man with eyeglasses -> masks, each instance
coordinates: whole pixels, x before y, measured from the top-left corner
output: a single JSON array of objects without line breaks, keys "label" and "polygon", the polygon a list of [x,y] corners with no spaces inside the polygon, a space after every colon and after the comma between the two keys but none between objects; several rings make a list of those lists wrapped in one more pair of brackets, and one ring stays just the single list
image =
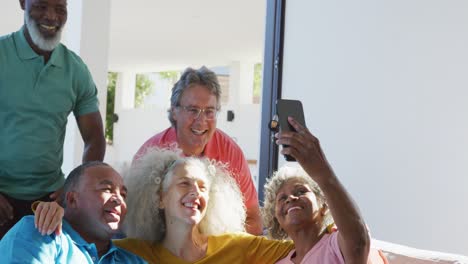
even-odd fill
[{"label": "man with eyeglasses", "polygon": [[257,194],[247,162],[239,146],[226,134],[216,127],[218,113],[220,109],[220,103],[221,89],[216,74],[205,67],[198,69],[187,68],[172,89],[171,106],[167,113],[172,126],[151,138],[142,145],[133,160],[136,160],[145,153],[147,148],[156,147],[179,147],[186,156],[204,156],[227,164],[234,178],[238,184],[244,196],[244,202],[247,210],[246,231],[257,235],[262,233],[262,227]]}]

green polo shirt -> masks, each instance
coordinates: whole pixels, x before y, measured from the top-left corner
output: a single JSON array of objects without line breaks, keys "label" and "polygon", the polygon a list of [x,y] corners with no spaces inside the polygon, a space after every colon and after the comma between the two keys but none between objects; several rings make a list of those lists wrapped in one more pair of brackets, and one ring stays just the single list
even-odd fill
[{"label": "green polo shirt", "polygon": [[86,66],[78,56],[61,44],[54,50],[48,63],[44,65],[44,58],[35,53],[27,42],[22,30],[0,38],[0,192],[18,199],[31,200],[38,198],[63,186],[64,178],[61,168],[63,157],[63,146],[68,114],[73,111],[75,117],[98,111],[97,90],[90,73]]}]

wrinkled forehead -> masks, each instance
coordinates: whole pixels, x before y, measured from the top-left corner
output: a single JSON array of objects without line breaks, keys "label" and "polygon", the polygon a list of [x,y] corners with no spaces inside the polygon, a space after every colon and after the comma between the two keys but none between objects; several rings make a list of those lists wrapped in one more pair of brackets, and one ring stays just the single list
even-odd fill
[{"label": "wrinkled forehead", "polygon": [[276,193],[277,196],[280,193],[289,192],[301,186],[304,186],[311,190],[312,190],[312,188],[307,180],[300,177],[291,177],[287,179],[279,186],[279,187]]},{"label": "wrinkled forehead", "polygon": [[195,181],[199,181],[208,184],[211,182],[206,167],[206,165],[202,162],[198,160],[194,159],[188,159],[188,160],[176,165],[174,169],[174,176],[178,178],[187,178]]},{"label": "wrinkled forehead", "polygon": [[180,96],[179,101],[180,104],[188,103],[197,102],[201,100],[206,100],[207,96],[216,106],[217,100],[216,95],[212,89],[208,86],[201,84],[199,84],[195,83],[188,86],[183,90]]},{"label": "wrinkled forehead", "polygon": [[81,181],[82,185],[96,185],[104,183],[110,184],[118,187],[125,188],[124,184],[123,179],[119,173],[112,168],[108,166],[94,166],[85,169],[83,177]]}]

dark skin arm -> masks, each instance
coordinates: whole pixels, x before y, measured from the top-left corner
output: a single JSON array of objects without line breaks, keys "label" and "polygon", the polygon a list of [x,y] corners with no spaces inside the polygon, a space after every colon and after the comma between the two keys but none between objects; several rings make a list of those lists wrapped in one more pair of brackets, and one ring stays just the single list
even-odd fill
[{"label": "dark skin arm", "polygon": [[[84,148],[82,162],[95,161],[103,161],[105,153],[106,144],[104,136],[102,119],[99,111],[80,116],[76,118],[79,130],[81,134],[84,144]],[[62,192],[62,189],[60,189],[50,195],[50,199],[59,199]]]},{"label": "dark skin arm", "polygon": [[328,162],[317,138],[311,134],[308,129],[289,117],[288,122],[295,128],[297,132],[282,132],[277,134],[277,144],[290,145],[282,149],[281,153],[293,156],[316,183],[320,186],[327,200],[328,205],[334,220],[339,229],[338,242],[342,253],[346,263],[353,264],[357,264],[366,263],[369,252],[370,244],[370,238],[363,218],[360,213],[358,208],[349,194],[336,176]]},{"label": "dark skin arm", "polygon": [[99,112],[91,113],[77,117],[77,122],[82,138],[84,142],[84,149],[82,161],[83,163],[89,161],[103,161],[105,153],[106,144],[104,136],[102,119]]}]

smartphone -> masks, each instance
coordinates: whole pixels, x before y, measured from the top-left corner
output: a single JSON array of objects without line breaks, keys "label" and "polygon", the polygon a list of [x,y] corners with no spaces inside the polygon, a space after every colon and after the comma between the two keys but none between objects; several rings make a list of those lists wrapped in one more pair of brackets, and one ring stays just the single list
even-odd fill
[{"label": "smartphone", "polygon": [[[297,122],[306,127],[305,123],[303,107],[301,101],[297,100],[278,99],[276,103],[276,107],[277,111],[279,125],[281,131],[297,131],[289,124],[288,119],[289,116],[293,117]],[[296,161],[292,156],[288,155],[284,155],[287,161]],[[283,145],[283,147],[287,147],[289,145]]]}]

